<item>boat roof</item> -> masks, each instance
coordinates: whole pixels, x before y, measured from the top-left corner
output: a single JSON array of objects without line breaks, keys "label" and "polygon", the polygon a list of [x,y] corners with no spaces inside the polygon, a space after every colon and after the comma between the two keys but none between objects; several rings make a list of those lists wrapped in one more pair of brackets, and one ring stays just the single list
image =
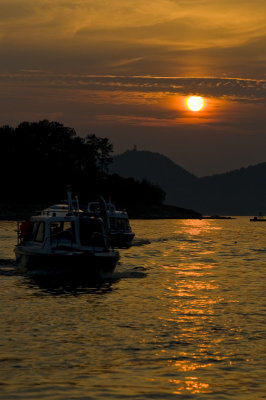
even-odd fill
[{"label": "boat roof", "polygon": [[[41,215],[50,215],[56,216],[65,215],[68,213],[69,209],[69,208],[68,204],[63,203],[59,203],[50,206],[41,211]],[[78,213],[83,213],[83,210],[79,209],[80,210],[76,210],[74,207],[73,212]]]},{"label": "boat roof", "polygon": [[43,213],[45,214],[36,215],[31,217],[31,221],[68,221],[72,221],[76,219],[77,217],[78,216],[73,214],[65,215],[55,215],[47,214]]}]

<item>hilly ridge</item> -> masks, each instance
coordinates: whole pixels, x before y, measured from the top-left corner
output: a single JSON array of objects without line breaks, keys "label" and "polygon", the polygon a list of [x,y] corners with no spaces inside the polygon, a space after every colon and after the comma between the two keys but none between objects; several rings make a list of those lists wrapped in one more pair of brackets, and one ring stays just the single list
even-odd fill
[{"label": "hilly ridge", "polygon": [[[134,177],[137,179],[151,179],[155,183],[160,181],[163,174],[166,170],[169,181],[178,179],[180,183],[185,183],[196,179],[196,177],[175,163],[167,157],[159,153],[147,151],[128,150],[128,151],[114,157],[114,161],[111,170],[122,167],[120,176],[130,177]],[[163,164],[163,171],[161,167]]]},{"label": "hilly ridge", "polygon": [[113,163],[110,168],[110,173],[116,173],[124,177],[132,177],[139,180],[145,179],[161,187],[166,193],[166,203],[181,207],[194,209],[204,214],[257,215],[259,211],[266,215],[266,189],[265,185],[266,171],[266,163],[262,163],[221,174],[199,178],[184,169],[162,154],[145,151],[132,150],[113,157]]}]

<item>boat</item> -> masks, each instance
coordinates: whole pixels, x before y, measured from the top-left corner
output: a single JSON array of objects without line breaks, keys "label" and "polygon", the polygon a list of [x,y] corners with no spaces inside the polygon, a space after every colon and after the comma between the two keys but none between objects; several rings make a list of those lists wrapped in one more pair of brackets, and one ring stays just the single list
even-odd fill
[{"label": "boat", "polygon": [[210,216],[203,216],[202,219],[227,219],[225,220],[237,219],[234,217],[228,216],[212,215]]},{"label": "boat", "polygon": [[131,246],[135,235],[131,228],[129,219],[128,214],[126,210],[117,210],[114,204],[109,200],[106,204],[103,199],[102,200],[105,204],[103,207],[101,202],[92,202],[88,203],[87,212],[90,215],[102,215],[104,212],[104,207],[106,210],[106,225],[109,237],[110,237],[112,247],[121,248],[127,248]]},{"label": "boat", "polygon": [[266,217],[265,219],[263,215],[261,211],[260,213],[259,211],[258,216],[254,216],[253,218],[250,218],[250,221],[257,222],[263,222],[265,221],[266,223]]},{"label": "boat", "polygon": [[119,252],[111,248],[110,241],[106,233],[103,220],[98,216],[90,216],[74,208],[71,199],[71,193],[68,192],[68,213],[62,211],[57,214],[52,206],[50,211],[46,209],[38,215],[33,216],[28,220],[22,222],[19,227],[18,232],[18,241],[14,250],[16,258],[16,264],[20,269],[30,271],[35,270],[39,270],[68,273],[91,275],[113,272],[119,260]]},{"label": "boat", "polygon": [[257,222],[266,222],[266,218],[262,217],[253,216],[255,217],[251,218],[250,217],[250,221]]}]

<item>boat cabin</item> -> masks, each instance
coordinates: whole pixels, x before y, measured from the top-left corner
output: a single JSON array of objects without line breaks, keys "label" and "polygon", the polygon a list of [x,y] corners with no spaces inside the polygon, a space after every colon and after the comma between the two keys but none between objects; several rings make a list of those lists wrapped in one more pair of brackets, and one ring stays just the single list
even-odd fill
[{"label": "boat cabin", "polygon": [[110,227],[110,231],[114,230],[119,231],[131,231],[131,228],[129,222],[128,215],[124,213],[116,211],[115,214],[116,215],[110,215],[109,218]]},{"label": "boat cabin", "polygon": [[107,247],[107,244],[102,220],[99,218],[76,216],[54,216],[42,215],[32,217],[29,223],[28,231],[23,230],[21,224],[20,231],[19,240],[23,243],[29,242],[37,244],[42,244],[42,247],[49,247],[53,249],[58,248],[64,248],[93,247]]}]

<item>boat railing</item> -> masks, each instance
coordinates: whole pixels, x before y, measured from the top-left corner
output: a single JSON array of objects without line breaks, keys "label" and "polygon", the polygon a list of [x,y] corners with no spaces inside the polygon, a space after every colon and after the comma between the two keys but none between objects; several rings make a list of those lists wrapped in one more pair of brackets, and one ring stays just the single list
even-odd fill
[{"label": "boat railing", "polygon": [[[62,231],[53,233],[52,234],[47,236],[44,241],[42,247],[44,248],[49,240],[54,239],[56,240],[56,244],[55,248],[57,248],[61,245],[66,245],[66,243],[64,243],[63,244],[62,239],[68,240],[69,243],[71,248],[72,248],[75,241],[74,240],[74,236],[72,232],[68,231]],[[69,236],[69,240],[67,237],[65,236]],[[60,240],[61,242],[61,243],[59,242]]]},{"label": "boat railing", "polygon": [[[97,231],[93,233],[91,237],[92,241],[95,237],[99,236],[103,238],[104,240],[105,247],[108,248],[111,246],[111,241],[110,236],[104,233],[98,232]],[[96,247],[98,246],[94,246],[92,247]]]}]

